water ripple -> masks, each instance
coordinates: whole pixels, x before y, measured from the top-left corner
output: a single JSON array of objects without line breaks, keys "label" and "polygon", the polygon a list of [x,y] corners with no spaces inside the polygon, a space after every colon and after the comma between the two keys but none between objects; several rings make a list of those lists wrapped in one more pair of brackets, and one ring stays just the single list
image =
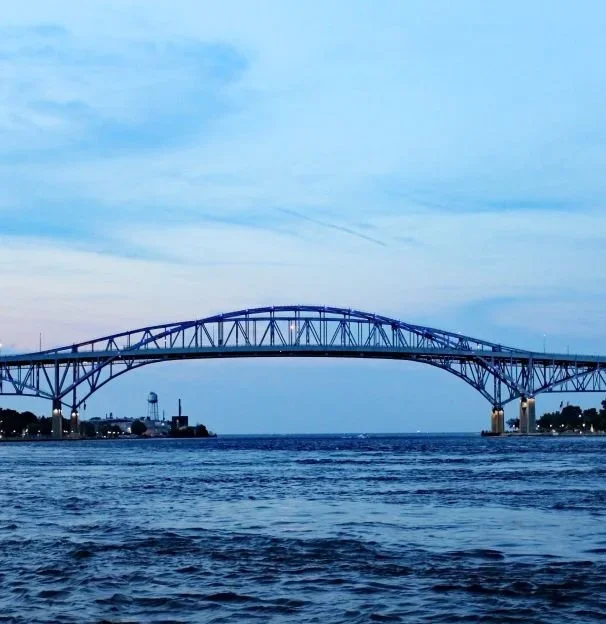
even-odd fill
[{"label": "water ripple", "polygon": [[265,437],[259,436],[208,440],[75,442],[68,444],[1,444],[0,463],[5,485],[0,495],[0,623],[75,622],[273,622],[348,622],[544,622],[547,616],[551,624],[604,621],[606,613],[600,597],[606,594],[606,541],[602,525],[606,498],[603,439],[488,439],[477,436]]}]

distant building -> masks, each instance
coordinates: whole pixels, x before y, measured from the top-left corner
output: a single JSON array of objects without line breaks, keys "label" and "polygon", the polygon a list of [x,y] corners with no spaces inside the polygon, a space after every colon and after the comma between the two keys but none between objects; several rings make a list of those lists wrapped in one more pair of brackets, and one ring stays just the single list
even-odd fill
[{"label": "distant building", "polygon": [[188,427],[188,416],[172,416],[172,429],[175,430],[184,429]]},{"label": "distant building", "polygon": [[164,436],[169,434],[171,430],[171,426],[167,421],[163,420],[152,420],[145,418],[143,421],[147,428],[147,429],[144,435],[149,437],[153,437]]},{"label": "distant building", "polygon": [[178,415],[172,417],[172,431],[178,431],[182,429],[186,429],[189,425],[188,424],[188,416],[183,415],[182,413],[181,398],[178,401]]},{"label": "distant building", "polygon": [[104,418],[94,417],[86,421],[81,421],[84,423],[89,423],[94,427],[96,435],[105,435],[109,432],[116,432],[119,430],[124,434],[131,434],[131,429],[132,419],[128,418]]}]

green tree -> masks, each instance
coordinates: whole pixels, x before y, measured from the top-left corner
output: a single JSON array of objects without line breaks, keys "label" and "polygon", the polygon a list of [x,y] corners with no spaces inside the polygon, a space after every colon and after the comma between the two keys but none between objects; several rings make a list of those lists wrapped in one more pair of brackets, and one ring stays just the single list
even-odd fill
[{"label": "green tree", "polygon": [[510,429],[519,429],[519,426],[520,422],[519,418],[512,418],[508,420],[507,419],[507,424]]},{"label": "green tree", "polygon": [[559,432],[568,431],[588,431],[593,427],[593,431],[606,431],[606,400],[602,402],[602,409],[598,412],[597,408],[590,408],[583,411],[579,406],[573,405],[566,405],[559,411],[545,413],[537,422],[541,431],[549,431],[554,430]]},{"label": "green tree", "polygon": [[27,429],[28,435],[31,436],[35,436],[39,434],[40,432],[40,424],[38,420],[36,420],[36,422],[29,425]]},{"label": "green tree", "polygon": [[136,419],[138,420],[133,421],[132,425],[131,426],[131,433],[138,436],[142,435],[147,431],[147,427],[145,423],[143,421]]},{"label": "green tree", "polygon": [[205,425],[201,424],[195,427],[195,433],[196,437],[209,437],[209,433]]},{"label": "green tree", "polygon": [[63,432],[71,433],[71,423],[70,419],[63,417],[62,418],[62,428]]},{"label": "green tree", "polygon": [[0,430],[6,437],[12,437],[21,436],[25,430],[29,430],[29,427],[37,423],[38,419],[34,414],[28,411],[21,413],[11,409],[0,409]]},{"label": "green tree", "polygon": [[40,417],[39,422],[40,434],[46,436],[51,435],[52,431],[52,417]]},{"label": "green tree", "polygon": [[118,425],[114,424],[102,424],[99,428],[100,434],[104,437],[117,437],[123,434],[122,429]]},{"label": "green tree", "polygon": [[88,421],[82,421],[81,423],[82,427],[81,427],[84,437],[91,438],[95,438],[97,433],[95,426],[92,422]]},{"label": "green tree", "polygon": [[563,423],[565,429],[575,430],[582,426],[581,420],[582,418],[582,410],[580,406],[574,405],[566,405],[561,411],[561,426]]},{"label": "green tree", "polygon": [[599,429],[600,421],[600,417],[597,408],[590,408],[583,411],[581,421],[585,430],[589,430],[593,427],[594,430]]}]

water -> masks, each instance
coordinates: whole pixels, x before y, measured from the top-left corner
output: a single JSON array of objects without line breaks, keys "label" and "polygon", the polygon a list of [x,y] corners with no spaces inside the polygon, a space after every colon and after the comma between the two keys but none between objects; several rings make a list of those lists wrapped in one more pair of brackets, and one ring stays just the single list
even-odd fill
[{"label": "water", "polygon": [[387,437],[235,437],[201,440],[151,440],[0,444],[0,622],[298,622],[302,623],[431,622],[589,622],[606,620],[606,508],[606,438],[494,438],[412,435]]}]

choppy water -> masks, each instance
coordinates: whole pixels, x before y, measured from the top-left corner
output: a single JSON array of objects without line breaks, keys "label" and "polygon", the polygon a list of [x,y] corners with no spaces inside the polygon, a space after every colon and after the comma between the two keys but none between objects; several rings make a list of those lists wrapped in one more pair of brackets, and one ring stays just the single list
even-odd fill
[{"label": "choppy water", "polygon": [[475,436],[416,436],[388,437],[260,437],[201,440],[102,441],[0,445],[0,622],[349,622],[589,622],[606,620],[606,487],[605,438],[550,438],[498,439]]}]

